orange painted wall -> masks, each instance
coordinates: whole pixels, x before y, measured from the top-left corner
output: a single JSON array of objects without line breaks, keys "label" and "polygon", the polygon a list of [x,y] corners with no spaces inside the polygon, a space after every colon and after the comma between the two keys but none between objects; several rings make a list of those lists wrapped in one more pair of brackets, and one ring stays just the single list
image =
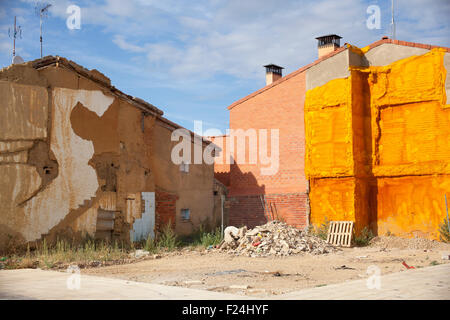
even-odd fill
[{"label": "orange painted wall", "polygon": [[326,217],[330,220],[355,220],[357,232],[367,225],[380,234],[388,232],[404,236],[419,235],[437,239],[437,230],[445,215],[443,195],[450,190],[450,106],[445,104],[445,83],[446,71],[443,66],[444,51],[435,49],[421,56],[414,56],[397,61],[385,67],[351,68],[351,76],[344,79],[335,79],[306,93],[305,114],[307,147],[306,174],[311,180],[311,221],[317,225]]},{"label": "orange painted wall", "polygon": [[377,196],[378,204],[377,222],[378,226],[378,233],[383,234],[389,232],[396,235],[408,237],[415,236],[429,237],[435,239],[439,239],[438,229],[445,216],[445,209],[444,194],[450,195],[450,175],[438,175],[434,176],[412,176],[392,178],[378,178],[378,192]]}]

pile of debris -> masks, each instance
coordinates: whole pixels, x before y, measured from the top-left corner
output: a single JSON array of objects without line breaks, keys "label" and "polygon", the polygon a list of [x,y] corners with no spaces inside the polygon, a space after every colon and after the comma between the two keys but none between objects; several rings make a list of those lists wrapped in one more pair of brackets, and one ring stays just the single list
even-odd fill
[{"label": "pile of debris", "polygon": [[250,230],[245,227],[240,228],[232,227],[225,228],[224,241],[217,247],[221,250],[227,250],[230,254],[243,255],[251,257],[259,257],[275,255],[284,256],[306,252],[313,254],[321,254],[333,252],[338,250],[337,248],[323,240],[314,236],[308,235],[306,231],[301,231],[282,222],[274,220]]}]

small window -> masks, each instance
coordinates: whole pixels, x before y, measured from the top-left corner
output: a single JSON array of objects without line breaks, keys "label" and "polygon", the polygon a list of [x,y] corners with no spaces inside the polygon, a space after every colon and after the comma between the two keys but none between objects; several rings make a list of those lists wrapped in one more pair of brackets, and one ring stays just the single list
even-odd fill
[{"label": "small window", "polygon": [[189,220],[190,218],[190,209],[181,209],[181,217],[183,221]]},{"label": "small window", "polygon": [[185,163],[184,160],[180,165],[180,171],[183,172],[188,173],[189,171],[189,163]]}]

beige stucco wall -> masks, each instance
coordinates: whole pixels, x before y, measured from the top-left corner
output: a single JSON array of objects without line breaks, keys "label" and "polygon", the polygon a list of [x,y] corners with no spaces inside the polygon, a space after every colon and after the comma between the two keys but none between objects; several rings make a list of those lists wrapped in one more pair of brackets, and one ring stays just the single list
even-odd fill
[{"label": "beige stucco wall", "polygon": [[98,232],[97,209],[115,211],[114,237],[127,241],[134,221],[142,215],[141,192],[155,192],[156,185],[178,195],[177,215],[181,208],[190,208],[192,213],[191,223],[177,223],[177,231],[187,233],[213,213],[213,165],[191,165],[189,173],[181,173],[178,167],[170,161],[171,146],[175,143],[170,141],[171,130],[155,125],[155,115],[146,114],[126,100],[116,96],[100,84],[62,67],[51,66],[38,70],[27,64],[3,69],[0,73],[0,173],[0,204],[0,250],[4,249],[13,242],[17,244],[65,236],[81,238],[87,235],[96,236]]},{"label": "beige stucco wall", "polygon": [[450,104],[450,53],[446,53],[444,56],[444,67],[446,70],[446,79],[445,83],[446,99],[446,104]]},{"label": "beige stucco wall", "polygon": [[429,50],[421,48],[414,47],[404,46],[388,43],[384,43],[368,51],[365,56],[368,61],[370,66],[384,66],[392,63],[401,59],[409,57],[413,55],[422,55],[428,52]]},{"label": "beige stucco wall", "polygon": [[[192,145],[192,162],[189,166],[189,172],[181,172],[179,165],[174,164],[171,159],[172,148],[179,142],[171,140],[172,130],[160,122],[156,122],[154,134],[154,150],[153,163],[156,186],[169,192],[177,194],[179,198],[176,204],[176,232],[180,234],[188,234],[192,232],[203,223],[210,223],[213,217],[214,203],[213,187],[214,179],[214,170],[213,166],[205,163],[199,164],[194,164],[193,153],[193,142]],[[181,218],[181,209],[190,209],[190,221],[184,221]]]},{"label": "beige stucco wall", "polygon": [[310,90],[316,87],[321,86],[333,79],[340,78],[344,78],[350,75],[348,67],[349,67],[349,50],[343,50],[335,55],[322,61],[306,70],[306,91]]}]

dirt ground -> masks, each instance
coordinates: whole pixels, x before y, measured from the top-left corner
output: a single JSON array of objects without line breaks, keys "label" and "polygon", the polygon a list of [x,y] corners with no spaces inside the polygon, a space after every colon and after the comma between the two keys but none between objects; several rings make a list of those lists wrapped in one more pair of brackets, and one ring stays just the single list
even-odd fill
[{"label": "dirt ground", "polygon": [[402,263],[418,268],[450,262],[442,259],[442,254],[446,252],[450,253],[450,245],[422,239],[401,239],[393,237],[375,238],[368,247],[343,248],[336,253],[317,255],[312,255],[308,253],[284,257],[257,257],[253,258],[233,255],[228,253],[215,250],[199,250],[185,249],[163,255],[159,258],[147,258],[142,261],[130,264],[83,269],[81,273],[151,283],[233,293],[258,297],[265,297],[316,286],[320,286],[368,277],[367,270],[368,266],[374,265],[380,268],[382,274],[408,270]]}]

